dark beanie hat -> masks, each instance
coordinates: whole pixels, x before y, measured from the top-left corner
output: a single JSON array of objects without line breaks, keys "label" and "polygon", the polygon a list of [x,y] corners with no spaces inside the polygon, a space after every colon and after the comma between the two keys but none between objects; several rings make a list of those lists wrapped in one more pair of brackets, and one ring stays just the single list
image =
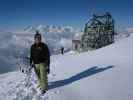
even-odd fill
[{"label": "dark beanie hat", "polygon": [[34,38],[41,38],[41,35],[37,29],[35,36],[34,34]]}]

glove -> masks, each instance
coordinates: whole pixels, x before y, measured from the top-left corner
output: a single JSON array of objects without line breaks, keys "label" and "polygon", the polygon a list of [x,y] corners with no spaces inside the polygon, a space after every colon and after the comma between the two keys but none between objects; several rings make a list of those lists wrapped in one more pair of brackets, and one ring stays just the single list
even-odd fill
[{"label": "glove", "polygon": [[50,70],[48,66],[46,70],[47,72],[48,75],[50,72]]}]

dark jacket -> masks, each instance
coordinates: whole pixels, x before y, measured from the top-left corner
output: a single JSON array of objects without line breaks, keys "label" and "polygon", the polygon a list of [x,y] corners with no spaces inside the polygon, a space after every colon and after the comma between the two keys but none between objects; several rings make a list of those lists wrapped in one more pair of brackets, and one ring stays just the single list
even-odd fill
[{"label": "dark jacket", "polygon": [[49,68],[50,62],[50,53],[48,47],[45,43],[40,43],[37,45],[38,44],[34,44],[31,46],[30,55],[30,63],[34,62],[33,63],[35,64],[44,63],[46,63]]}]

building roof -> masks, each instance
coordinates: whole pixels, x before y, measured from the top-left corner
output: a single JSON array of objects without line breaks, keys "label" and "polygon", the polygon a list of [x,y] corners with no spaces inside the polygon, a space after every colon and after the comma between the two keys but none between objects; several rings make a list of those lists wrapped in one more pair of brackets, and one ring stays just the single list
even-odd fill
[{"label": "building roof", "polygon": [[72,40],[73,43],[81,43],[81,40]]},{"label": "building roof", "polygon": [[81,33],[76,33],[73,39],[74,40],[81,40],[83,33],[84,32],[79,32]]}]

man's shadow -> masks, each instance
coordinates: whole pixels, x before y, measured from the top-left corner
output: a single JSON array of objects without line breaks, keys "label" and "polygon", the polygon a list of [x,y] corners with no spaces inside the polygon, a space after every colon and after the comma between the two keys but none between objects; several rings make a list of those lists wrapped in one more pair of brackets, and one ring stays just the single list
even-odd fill
[{"label": "man's shadow", "polygon": [[100,72],[102,72],[106,70],[114,67],[113,64],[112,66],[108,66],[104,68],[99,68],[96,66],[90,68],[86,70],[71,77],[67,79],[57,81],[53,82],[50,82],[50,86],[49,84],[48,89],[52,89],[63,86],[70,84],[74,82],[82,79],[92,75],[96,74]]}]

